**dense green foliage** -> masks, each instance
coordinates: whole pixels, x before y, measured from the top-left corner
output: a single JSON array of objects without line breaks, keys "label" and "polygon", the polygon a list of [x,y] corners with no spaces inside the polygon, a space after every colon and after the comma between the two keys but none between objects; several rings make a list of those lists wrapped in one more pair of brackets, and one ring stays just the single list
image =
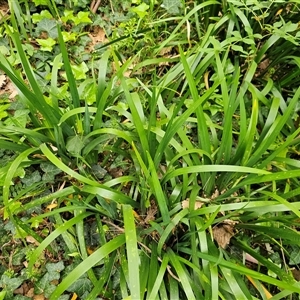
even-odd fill
[{"label": "dense green foliage", "polygon": [[299,1],[250,1],[246,0],[200,1],[169,0],[157,1],[105,1],[99,6],[96,1],[25,0],[8,2],[6,13],[1,13],[0,46],[0,85],[8,91],[0,95],[0,137],[1,235],[0,299],[31,299],[32,294],[51,299],[117,299],[299,299],[300,240],[299,227],[300,189],[299,136],[300,58]]}]

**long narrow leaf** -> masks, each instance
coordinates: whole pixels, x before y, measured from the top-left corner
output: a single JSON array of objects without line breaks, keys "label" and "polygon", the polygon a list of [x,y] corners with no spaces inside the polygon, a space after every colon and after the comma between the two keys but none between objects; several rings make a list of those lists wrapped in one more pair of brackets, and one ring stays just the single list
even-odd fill
[{"label": "long narrow leaf", "polygon": [[61,294],[74,282],[84,274],[91,268],[100,261],[105,258],[111,253],[113,252],[125,243],[125,235],[121,235],[116,237],[98,249],[91,255],[81,263],[72,271],[67,275],[50,296],[50,300],[54,300],[58,299]]},{"label": "long narrow leaf", "polygon": [[124,205],[123,208],[124,226],[126,243],[127,259],[128,263],[129,279],[129,286],[131,294],[131,299],[139,299],[140,295],[140,270],[139,268],[140,264],[140,260],[138,252],[137,243],[136,228],[132,209],[129,205]]}]

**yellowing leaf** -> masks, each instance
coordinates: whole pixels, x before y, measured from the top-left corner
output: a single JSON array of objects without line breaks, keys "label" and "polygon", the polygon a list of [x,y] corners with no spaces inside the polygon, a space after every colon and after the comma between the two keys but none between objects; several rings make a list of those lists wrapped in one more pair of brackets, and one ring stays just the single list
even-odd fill
[{"label": "yellowing leaf", "polygon": [[53,203],[47,206],[47,210],[51,211],[53,208],[57,207],[57,203]]},{"label": "yellowing leaf", "polygon": [[78,297],[76,293],[74,293],[71,299],[72,300],[76,300]]},{"label": "yellowing leaf", "polygon": [[51,52],[53,48],[53,47],[56,43],[57,42],[53,39],[49,37],[50,38],[44,39],[36,39],[36,40],[41,47],[40,50],[43,51],[47,51]]},{"label": "yellowing leaf", "polygon": [[[270,299],[272,298],[272,294],[265,288],[263,284],[260,283],[261,287],[260,288],[262,288],[264,293],[265,293],[266,299]],[[248,279],[253,285],[253,286],[259,290],[259,288],[256,283],[250,276],[246,275],[246,276]]]}]

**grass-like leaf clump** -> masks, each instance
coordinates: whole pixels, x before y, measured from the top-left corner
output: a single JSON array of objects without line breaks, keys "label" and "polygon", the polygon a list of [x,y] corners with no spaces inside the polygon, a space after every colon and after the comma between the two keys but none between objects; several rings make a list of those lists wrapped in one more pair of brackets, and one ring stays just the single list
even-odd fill
[{"label": "grass-like leaf clump", "polygon": [[0,130],[1,240],[0,299],[26,299],[36,294],[49,299],[208,299],[297,299],[300,293],[299,276],[299,194],[299,96],[299,1],[198,1],[194,3],[182,1],[108,1],[102,4],[98,1],[27,1],[21,2],[9,1],[3,5],[0,53],[0,84],[7,92],[0,95]]}]

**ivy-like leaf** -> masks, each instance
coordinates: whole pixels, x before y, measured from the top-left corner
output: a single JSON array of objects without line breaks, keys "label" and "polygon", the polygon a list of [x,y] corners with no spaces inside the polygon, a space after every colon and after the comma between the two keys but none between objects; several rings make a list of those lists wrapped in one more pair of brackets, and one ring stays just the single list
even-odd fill
[{"label": "ivy-like leaf", "polygon": [[20,127],[25,128],[28,119],[28,115],[30,111],[27,109],[18,109],[20,110],[16,110],[14,116],[10,118],[5,121],[5,125],[10,126],[15,126],[13,125]]},{"label": "ivy-like leaf", "polygon": [[42,177],[42,180],[45,181],[53,181],[55,176],[56,175],[60,173],[62,171],[53,164],[48,162],[44,162],[40,164],[40,167],[44,173]]},{"label": "ivy-like leaf", "polygon": [[51,280],[57,279],[57,274],[58,274],[63,270],[64,270],[65,267],[63,261],[59,261],[58,263],[50,263],[46,264],[46,268],[50,275],[56,277],[52,279]]},{"label": "ivy-like leaf", "polygon": [[148,5],[144,3],[143,3],[139,5],[138,6],[133,8],[132,11],[136,13],[140,18],[141,19],[145,17],[148,13],[149,5]]},{"label": "ivy-like leaf", "polygon": [[38,33],[45,32],[49,35],[47,36],[53,39],[56,39],[58,36],[56,24],[56,21],[50,19],[46,19],[41,20],[37,25],[36,29]]},{"label": "ivy-like leaf", "polygon": [[[44,291],[46,287],[49,283],[51,280],[50,281],[50,276],[48,272],[36,283],[35,288],[35,293],[38,294],[44,293]],[[58,278],[59,280],[59,277]]]},{"label": "ivy-like leaf", "polygon": [[79,157],[81,153],[81,151],[84,145],[82,138],[80,136],[76,135],[77,136],[70,137],[67,142],[66,144],[66,148],[69,153],[76,157]]},{"label": "ivy-like leaf", "polygon": [[88,4],[90,4],[90,0],[73,0],[74,6],[83,7],[83,8],[87,7]]},{"label": "ivy-like leaf", "polygon": [[289,265],[296,265],[300,264],[300,253],[299,249],[300,250],[299,246],[295,245],[292,245],[292,249],[293,249],[290,253],[290,258]]},{"label": "ivy-like leaf", "polygon": [[49,37],[46,39],[36,39],[36,40],[41,47],[40,50],[43,51],[47,51],[51,52],[53,48],[53,47],[56,43],[57,42],[53,39]]},{"label": "ivy-like leaf", "polygon": [[52,19],[53,17],[49,11],[47,10],[43,10],[39,13],[36,13],[32,14],[32,21],[35,25],[36,24],[44,19]]},{"label": "ivy-like leaf", "polygon": [[16,289],[22,284],[23,280],[23,277],[11,278],[5,274],[4,273],[1,277],[0,283],[0,287],[1,287],[6,290],[11,291],[15,290]]},{"label": "ivy-like leaf", "polygon": [[63,261],[59,261],[58,263],[50,263],[46,264],[47,273],[37,282],[36,287],[36,291],[38,294],[45,293],[48,295],[52,293],[55,288],[55,286],[50,284],[49,283],[54,280],[59,280],[61,275],[60,276],[61,271],[65,268],[64,265]]},{"label": "ivy-like leaf", "polygon": [[180,0],[164,0],[162,5],[161,6],[165,9],[166,9],[169,14],[179,14],[181,9],[182,5]]},{"label": "ivy-like leaf", "polygon": [[77,25],[78,25],[82,23],[92,23],[92,21],[89,17],[89,12],[86,12],[80,11],[77,16],[73,18],[73,20],[76,26]]},{"label": "ivy-like leaf", "polygon": [[67,290],[67,291],[75,293],[81,297],[85,292],[90,292],[93,285],[89,279],[87,278],[80,278],[74,282]]},{"label": "ivy-like leaf", "polygon": [[107,173],[107,171],[99,165],[97,164],[95,165],[94,165],[91,167],[92,171],[96,178],[97,177],[99,179],[105,178],[104,177]]},{"label": "ivy-like leaf", "polygon": [[21,180],[26,186],[30,186],[35,183],[41,181],[41,176],[38,170],[37,170],[30,174],[31,175],[26,176],[22,179]]},{"label": "ivy-like leaf", "polygon": [[26,255],[26,252],[29,250],[26,248],[17,248],[15,252],[12,257],[12,265],[17,266],[22,264]]},{"label": "ivy-like leaf", "polygon": [[86,74],[88,71],[89,70],[86,64],[84,63],[86,62],[83,62],[79,65],[73,65],[71,66],[72,68],[73,73],[76,80],[79,80],[86,79]]},{"label": "ivy-like leaf", "polygon": [[72,32],[72,33],[64,31],[63,33],[62,31],[62,34],[64,42],[75,41],[76,41],[77,35],[76,33]]},{"label": "ivy-like leaf", "polygon": [[80,85],[78,89],[79,94],[81,99],[85,99],[88,104],[88,105],[92,105],[96,100],[96,91],[97,87],[94,83],[93,79],[85,79]]},{"label": "ivy-like leaf", "polygon": [[1,120],[9,115],[7,113],[6,111],[10,106],[10,104],[0,104],[0,120]]}]

